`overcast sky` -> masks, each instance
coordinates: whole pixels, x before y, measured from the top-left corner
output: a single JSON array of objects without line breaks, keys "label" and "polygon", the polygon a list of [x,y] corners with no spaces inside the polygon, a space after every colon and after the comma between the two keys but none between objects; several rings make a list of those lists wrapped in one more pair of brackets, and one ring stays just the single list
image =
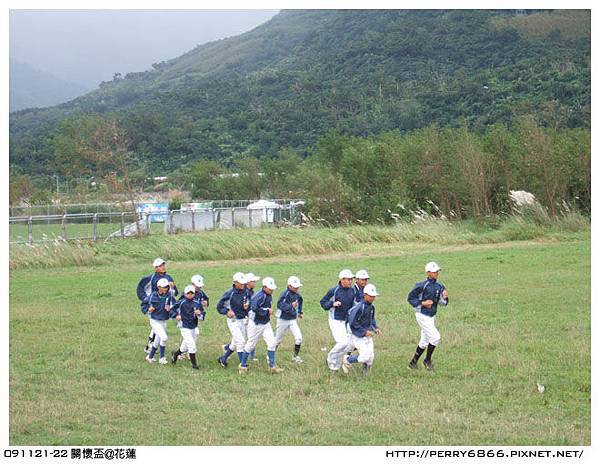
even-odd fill
[{"label": "overcast sky", "polygon": [[200,44],[248,31],[270,19],[279,10],[10,10],[10,58],[24,62],[68,81],[94,89],[102,80],[110,80],[116,72],[124,73],[149,69],[152,63],[177,57]]}]

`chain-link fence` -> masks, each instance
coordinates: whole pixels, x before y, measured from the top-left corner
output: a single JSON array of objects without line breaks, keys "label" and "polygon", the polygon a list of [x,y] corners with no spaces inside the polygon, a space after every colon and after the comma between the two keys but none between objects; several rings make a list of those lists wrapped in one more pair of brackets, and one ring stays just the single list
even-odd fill
[{"label": "chain-link fence", "polygon": [[[69,214],[106,213],[119,213],[129,207],[123,203],[75,203],[71,204],[26,205],[17,205],[9,206],[9,217],[50,216]],[[248,199],[244,200],[203,200],[201,203],[203,208],[213,208],[217,209],[230,208],[244,208],[261,200],[255,200]],[[285,207],[290,204],[303,203],[302,199],[272,199],[268,201],[276,203]],[[165,199],[162,203],[169,203]]]},{"label": "chain-link fence", "polygon": [[120,212],[127,208],[123,204],[115,203],[91,203],[85,204],[62,204],[40,205],[9,206],[9,211],[10,217],[21,217],[38,216],[42,215],[47,216],[70,214],[107,213]]},{"label": "chain-link fence", "polygon": [[285,204],[269,204],[263,207],[252,207],[252,203],[244,207],[212,208],[190,209],[169,211],[167,215],[163,212],[152,213],[136,212],[109,212],[19,216],[9,217],[9,239],[11,243],[30,243],[61,240],[91,240],[96,241],[101,239],[135,237],[139,234],[166,234],[246,227],[266,227],[274,225],[298,224],[301,218],[300,209],[303,201],[292,201]]}]

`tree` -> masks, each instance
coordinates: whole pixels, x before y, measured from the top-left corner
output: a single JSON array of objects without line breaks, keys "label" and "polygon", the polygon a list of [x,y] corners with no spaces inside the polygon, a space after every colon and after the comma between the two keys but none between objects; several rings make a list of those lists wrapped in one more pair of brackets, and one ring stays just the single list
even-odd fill
[{"label": "tree", "polygon": [[[129,165],[133,157],[128,149],[129,143],[127,134],[115,117],[109,116],[104,118],[97,115],[87,115],[76,119],[70,119],[63,121],[53,139],[56,165],[64,174],[81,176],[82,174],[100,176],[107,180],[117,192],[125,194],[134,214],[136,210],[136,195],[129,174]],[[137,234],[140,234],[139,223],[136,219]]]},{"label": "tree", "polygon": [[192,163],[187,171],[185,175],[186,182],[190,189],[193,198],[202,200],[218,198],[217,191],[217,183],[223,171],[222,167],[215,161],[201,159]]},{"label": "tree", "polygon": [[17,172],[11,168],[9,187],[9,204],[12,206],[20,202],[21,200],[30,198],[34,191],[34,188],[30,177]]}]

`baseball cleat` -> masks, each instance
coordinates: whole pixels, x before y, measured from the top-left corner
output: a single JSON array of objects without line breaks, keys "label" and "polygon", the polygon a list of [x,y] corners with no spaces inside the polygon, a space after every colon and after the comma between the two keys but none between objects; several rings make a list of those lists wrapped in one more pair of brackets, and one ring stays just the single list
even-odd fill
[{"label": "baseball cleat", "polygon": [[242,366],[241,363],[238,367],[238,373],[241,375],[245,375],[247,373],[248,369],[248,367]]},{"label": "baseball cleat", "polygon": [[411,360],[408,365],[407,367],[414,370],[418,368],[418,367],[417,363],[413,360]]},{"label": "baseball cleat", "polygon": [[147,355],[145,358],[145,360],[149,363],[153,363],[155,361],[154,358],[151,358]]},{"label": "baseball cleat", "polygon": [[193,365],[192,368],[192,369],[199,370],[199,367],[197,365]]},{"label": "baseball cleat", "polygon": [[434,366],[432,362],[424,360],[423,363],[425,367],[428,371],[434,371]]},{"label": "baseball cleat", "polygon": [[225,360],[221,357],[220,356],[217,360],[221,367],[226,368],[227,366],[228,365],[226,360]]},{"label": "baseball cleat", "polygon": [[296,355],[296,356],[293,357],[292,360],[293,361],[299,364],[303,362],[302,358],[301,357]]},{"label": "baseball cleat", "polygon": [[277,366],[274,366],[270,368],[269,369],[272,374],[275,374],[280,373],[284,371],[284,369]]},{"label": "baseball cleat", "polygon": [[348,361],[349,355],[345,354],[347,355],[344,355],[342,365],[342,369],[344,373],[348,374],[351,368],[351,365]]},{"label": "baseball cleat", "polygon": [[166,358],[167,357],[161,357],[158,362],[160,363],[158,364],[168,364],[168,362]]},{"label": "baseball cleat", "polygon": [[179,358],[178,356],[175,356],[176,352],[174,350],[171,355],[171,362],[172,364],[176,364],[176,363]]}]

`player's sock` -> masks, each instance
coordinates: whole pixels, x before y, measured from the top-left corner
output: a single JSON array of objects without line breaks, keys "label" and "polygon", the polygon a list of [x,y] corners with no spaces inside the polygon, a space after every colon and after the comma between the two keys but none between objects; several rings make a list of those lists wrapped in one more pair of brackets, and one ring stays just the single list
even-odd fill
[{"label": "player's sock", "polygon": [[242,350],[241,352],[239,351],[238,350],[237,354],[240,361],[241,363],[242,361],[242,360],[244,352]]},{"label": "player's sock", "polygon": [[347,358],[347,361],[350,363],[354,363],[358,362],[358,355],[352,355]]},{"label": "player's sock", "polygon": [[255,359],[255,350],[252,350],[250,354],[251,359]]},{"label": "player's sock", "polygon": [[429,363],[430,361],[431,363],[431,357],[435,348],[435,345],[429,344],[428,343],[427,352],[424,361]]},{"label": "player's sock", "polygon": [[148,355],[148,356],[151,360],[154,356],[156,352],[157,348],[153,346],[152,346],[149,354]]},{"label": "player's sock", "polygon": [[275,366],[275,351],[268,350],[267,353],[267,354],[269,361],[269,367],[271,368]]},{"label": "player's sock", "polygon": [[247,361],[249,354],[249,353],[245,352],[245,351],[241,353],[241,363],[242,367],[247,367]]},{"label": "player's sock", "polygon": [[196,358],[196,354],[194,353],[190,353],[189,355],[191,364],[193,368],[197,368]]},{"label": "player's sock", "polygon": [[182,354],[183,353],[179,350],[181,349],[177,349],[177,351],[173,352],[172,357],[172,363],[175,364],[176,364],[178,357],[178,356]]},{"label": "player's sock", "polygon": [[301,345],[302,344],[295,344],[294,349],[294,355],[297,356],[298,356],[300,351]]},{"label": "player's sock", "polygon": [[412,362],[415,363],[417,362],[422,354],[425,350],[426,349],[419,347],[421,346],[417,346],[415,353],[413,357]]},{"label": "player's sock", "polygon": [[227,360],[231,355],[233,352],[229,347],[228,345],[223,356],[222,357],[223,360],[227,361]]},{"label": "player's sock", "polygon": [[368,375],[370,368],[370,367],[367,363],[363,363],[362,371],[364,375]]},{"label": "player's sock", "polygon": [[160,358],[164,358],[165,356],[165,348],[167,347],[160,345]]}]

